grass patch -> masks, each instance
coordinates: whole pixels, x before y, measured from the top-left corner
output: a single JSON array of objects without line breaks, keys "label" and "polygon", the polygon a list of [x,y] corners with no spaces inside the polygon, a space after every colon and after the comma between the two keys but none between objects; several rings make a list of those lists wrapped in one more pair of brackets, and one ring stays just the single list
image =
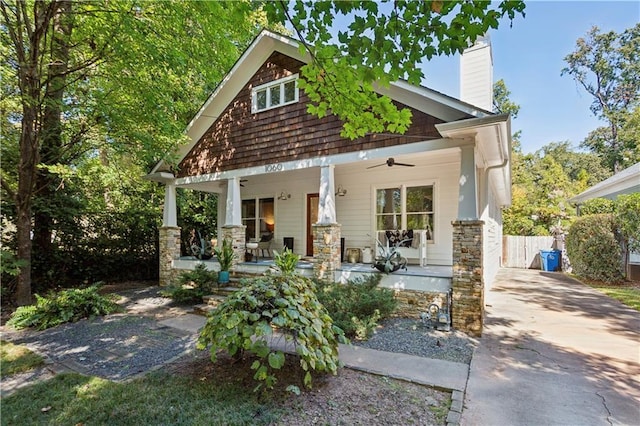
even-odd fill
[{"label": "grass patch", "polygon": [[278,410],[273,403],[260,401],[259,394],[247,392],[246,387],[231,383],[194,380],[194,377],[181,377],[159,372],[125,383],[117,383],[102,379],[74,374],[61,374],[47,381],[20,390],[2,401],[2,415],[1,424],[60,425],[88,424],[97,425],[157,425],[161,424],[182,425],[214,424],[237,425],[254,425],[269,424],[278,419]]},{"label": "grass patch", "polygon": [[617,300],[635,310],[640,311],[640,282],[636,281],[625,281],[613,283],[607,283],[600,281],[586,279],[583,277],[574,277],[576,278],[585,284],[612,298]]},{"label": "grass patch", "polygon": [[20,345],[16,345],[10,342],[2,340],[0,343],[0,377],[4,378],[11,375],[31,370],[39,366],[44,364],[44,360],[41,356],[34,353],[25,347]]},{"label": "grass patch", "polygon": [[615,299],[632,308],[640,312],[640,288],[636,287],[612,286],[590,285],[590,286],[610,297]]}]

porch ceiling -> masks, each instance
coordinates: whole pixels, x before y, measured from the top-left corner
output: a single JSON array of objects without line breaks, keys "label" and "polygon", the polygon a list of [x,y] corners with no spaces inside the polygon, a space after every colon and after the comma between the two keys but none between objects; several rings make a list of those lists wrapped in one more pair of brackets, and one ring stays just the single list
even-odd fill
[{"label": "porch ceiling", "polygon": [[421,154],[447,153],[462,146],[473,144],[473,140],[449,139],[443,139],[424,141],[411,144],[346,153],[329,156],[322,156],[308,159],[278,163],[275,171],[271,165],[266,165],[209,174],[179,178],[175,180],[175,184],[180,187],[193,187],[197,185],[226,180],[234,177],[243,178],[250,178],[254,176],[261,176],[266,179],[268,175],[277,175],[282,172],[297,171],[329,165],[339,165],[368,162],[372,165],[382,162],[391,156],[399,160],[404,156],[413,156]]}]

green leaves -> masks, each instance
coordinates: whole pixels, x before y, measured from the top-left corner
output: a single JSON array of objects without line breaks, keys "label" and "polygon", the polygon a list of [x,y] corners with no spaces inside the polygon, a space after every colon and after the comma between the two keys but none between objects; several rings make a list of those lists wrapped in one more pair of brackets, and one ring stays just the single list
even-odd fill
[{"label": "green leaves", "polygon": [[604,214],[581,217],[577,219],[571,227],[566,240],[566,247],[573,270],[578,275],[591,279],[612,282],[617,281],[623,276],[621,268],[621,250],[615,236],[616,227],[613,215]]},{"label": "green leaves", "polygon": [[[576,43],[576,49],[564,58],[567,65],[562,71],[561,75],[570,75],[593,99],[591,110],[594,115],[607,123],[606,127],[594,130],[582,143],[583,146],[606,158],[613,171],[617,172],[640,159],[637,141],[629,131],[627,124],[640,107],[640,39],[640,23],[618,34],[613,31],[602,33],[598,27],[592,27],[584,38],[579,38]],[[638,127],[636,122],[635,130],[636,135]]]},{"label": "green leaves", "polygon": [[268,362],[270,367],[274,369],[279,369],[283,366],[284,366],[285,361],[285,357],[283,352],[271,352],[268,356]]},{"label": "green leaves", "polygon": [[[392,7],[388,1],[376,2],[320,2],[297,0],[286,3],[267,2],[265,9],[270,19],[282,19],[286,17],[302,38],[305,46],[313,58],[313,62],[302,69],[302,77],[306,82],[300,86],[313,102],[307,110],[321,118],[330,112],[344,121],[342,136],[353,139],[374,132],[404,133],[410,124],[410,114],[406,111],[400,112],[396,106],[377,94],[372,86],[373,81],[385,87],[392,81],[406,79],[413,84],[419,84],[424,77],[419,67],[420,63],[437,55],[450,55],[463,50],[491,28],[496,28],[504,16],[512,20],[518,14],[524,15],[524,3],[520,1],[505,1],[498,5],[485,1],[393,2]],[[338,18],[350,19],[348,29],[337,32],[337,37],[332,37],[331,28]],[[284,6],[293,11],[289,17],[284,14]]]},{"label": "green leaves", "polygon": [[[255,370],[254,379],[263,383],[267,389],[272,388],[276,381],[274,370],[279,370],[285,365],[286,355],[281,351],[271,350],[265,336],[272,336],[274,327],[288,340],[293,341],[303,369],[336,373],[339,364],[337,348],[338,341],[345,341],[342,331],[334,325],[326,310],[316,298],[314,283],[308,279],[291,273],[283,275],[269,275],[249,281],[246,286],[229,296],[210,316],[199,336],[197,347],[203,349],[209,346],[214,361],[217,350],[224,349],[234,355],[240,348],[258,358],[252,365],[250,369]],[[307,373],[304,380],[306,386],[311,386],[311,375]]]},{"label": "green leaves", "polygon": [[76,289],[62,290],[56,293],[52,293],[46,297],[35,295],[36,304],[17,308],[11,317],[7,324],[17,328],[35,327],[41,330],[49,328],[68,322],[74,322],[84,318],[90,318],[95,316],[104,315],[117,311],[120,307],[108,296],[103,296],[98,293],[98,284],[82,289]]}]

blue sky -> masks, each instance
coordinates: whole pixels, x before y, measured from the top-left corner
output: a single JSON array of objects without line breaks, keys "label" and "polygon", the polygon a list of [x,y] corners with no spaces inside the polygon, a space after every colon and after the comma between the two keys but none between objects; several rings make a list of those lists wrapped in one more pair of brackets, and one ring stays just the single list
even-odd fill
[{"label": "blue sky", "polygon": [[[524,153],[534,152],[550,142],[569,141],[575,148],[594,129],[604,124],[593,116],[589,108],[593,98],[578,86],[569,75],[559,76],[565,64],[563,58],[574,50],[578,38],[584,36],[594,24],[604,32],[613,30],[619,33],[640,21],[640,1],[529,1],[527,5],[525,18],[517,17],[510,28],[508,21],[490,32],[493,52],[494,80],[504,79],[511,94],[510,99],[521,106],[518,118],[512,122],[512,130],[522,130],[522,149]],[[452,96],[459,97],[459,56],[437,58],[424,66],[426,76],[423,85]]]}]

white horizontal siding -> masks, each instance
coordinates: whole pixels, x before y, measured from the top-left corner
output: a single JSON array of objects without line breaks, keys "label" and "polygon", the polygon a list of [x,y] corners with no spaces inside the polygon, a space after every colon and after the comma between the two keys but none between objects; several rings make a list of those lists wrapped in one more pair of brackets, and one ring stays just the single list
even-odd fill
[{"label": "white horizontal siding", "polygon": [[[370,247],[375,248],[374,189],[405,184],[412,185],[435,184],[435,208],[434,243],[428,244],[428,264],[437,265],[452,265],[452,221],[456,219],[458,202],[459,154],[456,148],[450,151],[404,157],[399,161],[415,164],[415,167],[394,166],[390,168],[385,165],[374,169],[366,169],[371,163],[355,163],[335,167],[335,187],[342,186],[347,192],[345,196],[336,196],[337,221],[342,225],[341,232],[345,242],[345,248],[355,247],[359,248]],[[306,255],[306,194],[319,192],[320,168],[310,168],[302,170],[248,177],[241,191],[241,199],[274,197],[275,201],[275,231],[273,248],[277,250],[283,246],[283,237],[294,237],[294,251],[300,255]],[[220,201],[220,223],[224,222],[224,192]],[[292,195],[285,201],[276,199],[281,192]]]},{"label": "white horizontal siding", "polygon": [[457,217],[457,208],[459,169],[459,153],[450,153],[434,156],[416,156],[411,159],[401,160],[415,165],[415,167],[395,166],[391,168],[384,166],[369,170],[357,163],[336,168],[336,185],[340,184],[349,191],[345,197],[340,197],[336,200],[338,220],[342,225],[342,235],[345,239],[345,247],[370,247],[375,248],[374,195],[375,188],[391,187],[404,184],[414,185],[435,184],[435,223],[434,228],[435,242],[428,245],[427,253],[428,264],[439,265],[452,265],[452,229],[451,222]]}]

